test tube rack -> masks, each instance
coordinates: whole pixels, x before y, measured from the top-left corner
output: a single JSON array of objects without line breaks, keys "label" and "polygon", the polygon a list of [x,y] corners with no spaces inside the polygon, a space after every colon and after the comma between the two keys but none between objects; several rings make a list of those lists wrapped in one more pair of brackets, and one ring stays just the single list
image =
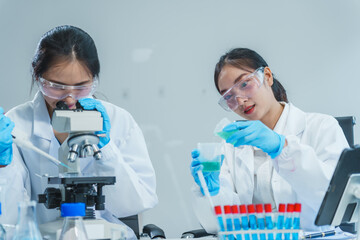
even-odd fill
[{"label": "test tube rack", "polygon": [[[244,235],[249,235],[253,239],[254,234],[256,234],[258,240],[262,239],[261,238],[260,234],[265,234],[266,238],[266,240],[272,239],[273,240],[279,240],[279,238],[277,238],[277,234],[281,234],[281,239],[285,239],[285,234],[288,233],[290,234],[290,240],[296,240],[301,239],[304,234],[303,230],[299,229],[262,229],[264,230],[257,229],[255,230],[250,229],[246,230],[228,231],[219,231],[218,234],[220,240],[221,236],[226,237],[230,236],[228,235],[234,235],[232,236],[236,239],[237,235],[239,235],[244,239],[245,239]],[[298,238],[296,239],[293,238],[293,233],[297,233]],[[273,234],[273,238],[269,238],[269,234]]]}]

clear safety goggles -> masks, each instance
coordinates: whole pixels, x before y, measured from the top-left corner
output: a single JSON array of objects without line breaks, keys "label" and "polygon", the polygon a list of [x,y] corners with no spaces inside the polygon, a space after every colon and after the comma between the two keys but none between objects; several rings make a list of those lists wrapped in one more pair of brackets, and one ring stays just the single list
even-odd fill
[{"label": "clear safety goggles", "polygon": [[260,67],[250,74],[240,81],[235,84],[223,94],[219,101],[218,100],[219,105],[227,111],[233,111],[237,109],[239,105],[238,104],[237,98],[249,98],[253,96],[261,86],[263,84],[264,78],[264,67]]},{"label": "clear safety goggles", "polygon": [[95,92],[98,85],[98,80],[93,80],[91,83],[83,85],[75,86],[65,85],[52,82],[40,77],[38,81],[37,82],[39,89],[44,95],[50,98],[55,99],[61,100],[64,99],[69,96],[77,100],[83,98],[92,96]]}]

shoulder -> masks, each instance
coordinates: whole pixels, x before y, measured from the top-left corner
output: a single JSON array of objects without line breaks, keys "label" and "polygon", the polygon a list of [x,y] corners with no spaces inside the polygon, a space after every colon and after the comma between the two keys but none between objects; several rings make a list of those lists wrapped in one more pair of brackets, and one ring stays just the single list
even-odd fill
[{"label": "shoulder", "polygon": [[30,101],[23,104],[17,106],[9,110],[6,114],[6,116],[10,118],[15,124],[14,135],[18,134],[15,132],[20,131],[26,133],[28,133],[32,131],[33,127],[34,111],[34,107],[33,102]]},{"label": "shoulder", "polygon": [[289,105],[290,109],[289,114],[293,119],[297,119],[299,122],[304,121],[306,127],[312,126],[316,126],[319,127],[319,124],[324,125],[322,124],[329,125],[338,125],[337,120],[332,116],[327,114],[311,112],[305,112],[290,103]]},{"label": "shoulder", "polygon": [[[303,112],[301,113],[303,121],[299,121],[298,123],[304,122],[304,127],[302,137],[304,139],[308,139],[309,142],[316,141],[312,144],[319,144],[319,140],[322,139],[326,141],[334,141],[334,139],[344,138],[342,130],[337,120],[332,116],[327,114],[312,112],[304,112],[299,109],[297,111]],[[293,105],[292,107],[296,108]]]},{"label": "shoulder", "polygon": [[24,115],[25,114],[29,114],[33,115],[33,102],[31,101],[24,103],[13,108],[9,110],[6,114],[8,117],[16,119]]},{"label": "shoulder", "polygon": [[107,102],[108,101],[98,100],[102,103],[106,110],[111,122],[112,128],[117,127],[115,128],[130,129],[136,126],[137,128],[137,125],[132,115],[126,110],[114,104]]},{"label": "shoulder", "polygon": [[327,114],[308,112],[310,113],[306,113],[306,121],[307,125],[312,126],[319,128],[325,128],[332,127],[336,126],[339,127],[338,121],[332,116]]},{"label": "shoulder", "polygon": [[112,118],[111,116],[118,118],[127,118],[132,119],[132,115],[126,110],[114,104],[103,100],[98,100],[102,103],[106,110],[111,120]]},{"label": "shoulder", "polygon": [[32,121],[33,120],[34,110],[34,106],[33,102],[30,101],[23,104],[17,106],[9,110],[6,114],[6,116],[7,116],[16,124]]}]

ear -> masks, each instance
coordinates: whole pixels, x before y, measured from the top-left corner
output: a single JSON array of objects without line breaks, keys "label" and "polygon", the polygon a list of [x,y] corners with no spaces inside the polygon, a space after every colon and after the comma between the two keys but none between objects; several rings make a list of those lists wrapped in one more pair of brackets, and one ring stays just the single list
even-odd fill
[{"label": "ear", "polygon": [[264,70],[264,81],[266,81],[269,87],[270,85],[270,88],[273,84],[273,78],[272,73],[269,67],[265,67]]}]

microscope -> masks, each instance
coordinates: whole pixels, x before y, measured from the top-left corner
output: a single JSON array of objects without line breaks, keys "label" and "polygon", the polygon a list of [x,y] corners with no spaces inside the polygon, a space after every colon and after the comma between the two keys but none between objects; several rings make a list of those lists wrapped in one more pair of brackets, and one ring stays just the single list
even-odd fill
[{"label": "microscope", "polygon": [[[120,225],[108,222],[102,219],[95,219],[95,210],[105,210],[105,198],[102,189],[105,185],[113,185],[116,180],[114,176],[90,176],[81,174],[80,165],[81,158],[92,157],[97,161],[101,160],[102,156],[101,152],[97,145],[99,142],[99,137],[95,132],[102,131],[103,125],[103,120],[100,113],[96,110],[84,110],[78,102],[75,109],[68,109],[68,106],[62,101],[57,103],[52,116],[52,126],[56,131],[69,133],[68,137],[61,145],[58,152],[59,160],[64,164],[59,166],[59,177],[48,177],[48,184],[56,184],[60,188],[50,187],[46,188],[44,193],[38,195],[38,202],[45,204],[45,207],[49,209],[60,208],[62,203],[74,203],[81,202],[85,203],[86,209],[86,215],[84,218],[84,222],[89,239],[110,239],[111,235],[111,229],[123,229],[124,227]],[[62,218],[54,222],[44,224],[39,227],[44,237],[48,235],[50,239],[58,239],[62,225]]]}]

